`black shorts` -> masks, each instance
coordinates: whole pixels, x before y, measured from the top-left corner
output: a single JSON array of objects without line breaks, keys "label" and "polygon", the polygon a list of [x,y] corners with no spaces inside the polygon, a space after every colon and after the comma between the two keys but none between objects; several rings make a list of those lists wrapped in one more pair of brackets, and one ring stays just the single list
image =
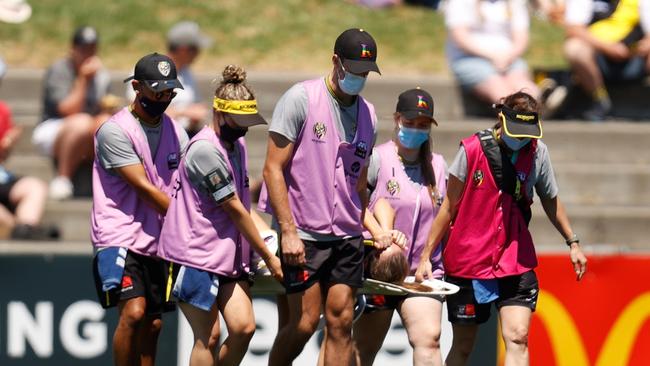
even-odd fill
[{"label": "black shorts", "polygon": [[304,240],[306,264],[304,267],[292,266],[282,263],[282,268],[284,275],[284,284],[287,294],[303,292],[317,282],[326,286],[334,284],[344,284],[354,288],[361,288],[363,279],[363,242],[361,237],[356,237],[330,241],[314,241]]},{"label": "black shorts", "polygon": [[12,175],[4,182],[0,184],[0,204],[6,207],[10,212],[15,213],[15,209],[16,209],[15,205],[11,202],[10,197],[10,193],[12,189],[19,180],[21,178]]},{"label": "black shorts", "polygon": [[173,269],[168,262],[161,259],[142,255],[129,251],[126,257],[121,287],[103,292],[101,280],[99,276],[96,256],[93,262],[93,271],[96,289],[100,303],[105,308],[115,307],[120,301],[138,297],[146,297],[146,314],[153,315],[175,310],[175,304],[171,299],[171,294],[174,272],[177,272],[177,268]]},{"label": "black shorts", "polygon": [[[454,324],[481,324],[487,322],[490,316],[491,303],[478,304],[474,296],[474,291],[471,279],[446,276],[445,281],[459,286],[461,290],[457,293],[446,297],[447,303],[449,321]],[[506,277],[498,279],[499,297],[493,302],[499,310],[502,307],[511,305],[527,307],[534,311],[536,307],[538,297],[539,289],[538,281],[535,272],[531,270],[520,275]]]},{"label": "black shorts", "polygon": [[[369,314],[377,311],[386,310],[396,310],[401,302],[410,296],[419,296],[417,295],[390,295],[370,294],[365,295],[365,304],[364,313]],[[445,301],[444,296],[437,296],[426,296],[432,298],[442,303]]]}]

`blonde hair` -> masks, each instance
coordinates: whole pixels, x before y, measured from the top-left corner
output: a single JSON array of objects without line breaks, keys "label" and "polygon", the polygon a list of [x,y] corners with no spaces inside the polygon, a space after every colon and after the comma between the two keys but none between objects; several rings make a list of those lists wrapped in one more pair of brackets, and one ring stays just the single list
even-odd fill
[{"label": "blonde hair", "polygon": [[222,73],[222,79],[216,89],[214,95],[220,99],[229,100],[251,100],[255,99],[253,90],[247,85],[246,81],[247,73],[241,66],[230,64],[225,67]]}]

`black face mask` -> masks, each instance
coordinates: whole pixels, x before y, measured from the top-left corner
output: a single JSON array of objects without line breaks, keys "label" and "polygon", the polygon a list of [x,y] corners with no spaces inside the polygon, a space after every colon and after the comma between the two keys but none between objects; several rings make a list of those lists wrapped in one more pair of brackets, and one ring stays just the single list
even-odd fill
[{"label": "black face mask", "polygon": [[240,138],[246,135],[248,129],[246,128],[243,129],[239,128],[231,128],[228,124],[224,123],[220,128],[220,137],[226,141],[233,143]]},{"label": "black face mask", "polygon": [[156,101],[148,98],[144,96],[140,96],[138,102],[145,112],[151,117],[156,118],[162,115],[165,111],[171,102],[171,98],[169,101]]}]

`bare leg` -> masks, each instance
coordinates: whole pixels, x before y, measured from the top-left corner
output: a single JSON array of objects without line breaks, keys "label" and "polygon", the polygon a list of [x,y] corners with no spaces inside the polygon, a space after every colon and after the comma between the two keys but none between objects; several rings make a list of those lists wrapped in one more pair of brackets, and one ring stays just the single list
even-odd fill
[{"label": "bare leg", "polygon": [[239,281],[225,284],[219,288],[219,293],[217,298],[217,302],[225,321],[228,331],[228,336],[220,347],[218,364],[227,366],[232,365],[239,365],[245,355],[256,328],[251,298],[248,283],[244,281]]},{"label": "bare leg", "polygon": [[155,362],[158,338],[162,327],[162,320],[159,314],[155,316],[146,316],[141,327],[140,328],[138,336],[139,340],[139,346],[140,366],[154,366]]},{"label": "bare leg", "polygon": [[522,91],[531,95],[536,99],[538,99],[540,95],[540,91],[536,84],[532,81],[530,76],[527,70],[516,70],[507,74],[505,77],[510,88],[510,94],[520,91]]},{"label": "bare leg", "polygon": [[214,304],[209,312],[202,310],[184,302],[180,302],[179,305],[183,313],[188,320],[193,332],[194,339],[194,343],[190,358],[189,366],[212,366],[216,364],[217,357],[216,352],[218,344],[220,331],[218,317],[218,305]]},{"label": "bare leg", "polygon": [[276,366],[290,365],[295,358],[300,354],[306,343],[316,330],[319,320],[322,298],[320,283],[316,283],[304,292],[287,295],[289,310],[289,320],[288,324],[279,330],[270,353],[269,360],[269,365]]},{"label": "bare leg", "polygon": [[478,325],[474,324],[468,325],[452,324],[453,336],[452,346],[445,362],[445,366],[465,366],[473,348],[478,329]]},{"label": "bare leg", "polygon": [[119,302],[118,306],[119,314],[119,321],[113,337],[113,353],[114,361],[116,366],[131,366],[139,364],[138,347],[138,335],[143,324],[145,317],[146,301],[144,297],[138,297]]},{"label": "bare leg", "polygon": [[596,61],[596,53],[592,46],[577,38],[569,38],[564,45],[564,54],[570,64],[578,79],[579,84],[590,97],[599,88],[604,88],[604,83],[602,75]]},{"label": "bare leg", "polygon": [[392,310],[380,310],[371,313],[363,314],[353,326],[353,338],[359,354],[361,366],[371,366],[379,350],[380,350],[391,323],[393,312]]},{"label": "bare leg", "polygon": [[66,118],[57,135],[54,146],[54,154],[58,161],[58,170],[57,175],[69,178],[73,176],[82,161],[91,161],[94,155],[93,146],[93,139],[95,128],[95,121],[93,117],[87,114],[76,114]]},{"label": "bare leg", "polygon": [[341,284],[336,284],[329,287],[328,290],[325,305],[325,314],[328,332],[325,344],[325,365],[332,366],[349,365],[353,364],[354,358],[354,349],[351,334],[352,329],[354,298],[356,290],[347,285]]},{"label": "bare leg", "polygon": [[505,362],[505,366],[525,366],[529,364],[528,341],[528,334],[532,312],[529,308],[522,306],[504,306],[499,309],[502,333],[506,349]]},{"label": "bare leg", "polygon": [[17,223],[26,224],[34,226],[39,224],[43,215],[47,194],[47,185],[42,181],[33,177],[24,177],[17,181],[10,192],[9,199],[16,207],[15,214]]},{"label": "bare leg", "polygon": [[442,359],[440,349],[441,320],[442,304],[439,300],[428,297],[408,297],[399,305],[398,309],[408,335],[409,341],[413,349],[413,365],[418,366],[432,365],[437,366],[442,366]]},{"label": "bare leg", "polygon": [[489,103],[496,103],[502,98],[510,94],[512,89],[510,87],[505,77],[498,75],[494,75],[474,87],[473,91],[480,99],[485,101]]}]

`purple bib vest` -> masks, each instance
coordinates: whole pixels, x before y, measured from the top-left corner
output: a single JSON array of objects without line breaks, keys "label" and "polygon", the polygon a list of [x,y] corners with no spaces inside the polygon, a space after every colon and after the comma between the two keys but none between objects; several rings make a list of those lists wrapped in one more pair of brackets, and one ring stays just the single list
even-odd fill
[{"label": "purple bib vest", "polygon": [[[251,250],[250,246],[227,214],[207,191],[197,190],[188,177],[185,159],[183,159],[179,169],[180,190],[172,198],[161,233],[158,255],[162,258],[173,262],[229,277],[237,277],[250,270],[250,260]],[[250,198],[248,182],[246,145],[243,137],[235,142],[239,149],[241,160],[240,169],[235,169],[222,142],[211,127],[204,127],[190,142],[188,148],[196,141],[206,140],[212,143],[223,156],[233,177],[238,197],[246,208],[250,211]]]},{"label": "purple bib vest", "polygon": [[[478,137],[474,135],[461,141],[467,155],[467,176],[454,221],[450,227],[448,240],[443,252],[444,263],[447,274],[458,277],[474,279],[490,279],[518,275],[531,270],[537,266],[536,254],[532,238],[522,213],[513,197],[503,193],[493,177],[488,160],[483,151]],[[518,175],[524,177],[524,181],[530,176],[536,148],[536,140],[532,139],[528,146],[521,149],[514,167]],[[531,205],[533,201],[528,198],[527,203]]]},{"label": "purple bib vest", "polygon": [[[294,145],[293,157],[284,169],[284,176],[288,192],[289,205],[297,227],[301,229],[321,234],[332,234],[340,237],[362,235],[361,202],[356,187],[359,176],[369,158],[374,139],[374,107],[362,98],[358,96],[357,132],[351,144],[341,140],[337,129],[328,91],[324,77],[303,82],[308,98],[307,116],[302,129]],[[260,195],[258,208],[263,211],[272,214],[271,208],[265,184]]]},{"label": "purple bib vest", "polygon": [[[134,188],[118,175],[113,175],[106,171],[95,156],[93,166],[93,205],[91,215],[91,239],[95,247],[125,247],[141,255],[155,256],[161,227],[162,216],[151,206],[139,198]],[[146,137],[143,132],[139,121],[135,119],[127,107],[112,116],[109,120],[115,122],[123,131],[132,144],[135,152],[140,157],[148,179],[152,184],[165,193],[171,194],[177,173],[177,169],[180,158],[180,147],[179,136],[183,130],[167,116],[163,114],[161,137],[155,156],[152,156]]]},{"label": "purple bib vest", "polygon": [[[432,203],[427,186],[421,185],[417,190],[406,173],[397,152],[397,147],[392,140],[377,147],[374,153],[378,153],[381,164],[378,175],[375,189],[372,194],[369,205],[371,209],[379,198],[383,198],[387,200],[395,211],[395,219],[394,228],[404,233],[408,240],[408,248],[405,253],[408,259],[411,274],[415,274],[421,254],[427,242],[431,226],[439,210],[439,206]],[[445,163],[442,155],[432,154],[431,161],[438,190],[441,197],[445,197],[446,189]],[[436,278],[440,278],[444,273],[441,255],[443,245],[439,245],[431,257],[433,268],[433,273]]]}]

